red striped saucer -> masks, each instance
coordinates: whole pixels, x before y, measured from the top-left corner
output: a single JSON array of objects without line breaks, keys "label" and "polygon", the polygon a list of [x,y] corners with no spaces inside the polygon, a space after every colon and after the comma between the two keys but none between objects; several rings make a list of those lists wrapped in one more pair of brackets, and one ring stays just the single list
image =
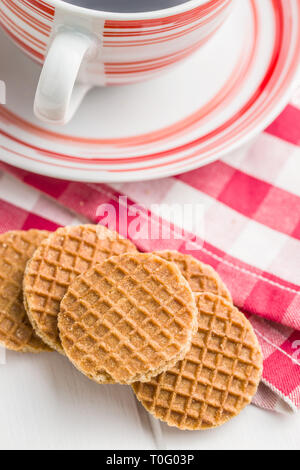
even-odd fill
[{"label": "red striped saucer", "polygon": [[1,74],[0,79],[5,81],[7,88],[7,104],[0,107],[0,159],[9,163],[34,172],[65,179],[106,182],[136,181],[164,177],[184,172],[206,164],[227,154],[246,142],[271,123],[288,102],[299,70],[300,58],[300,0],[246,0],[237,2],[231,17],[212,39],[200,50],[169,72],[148,82],[120,87],[93,90],[72,122],[62,129],[41,124],[33,116],[32,105],[40,68],[24,55],[0,32],[1,47],[0,52]]}]

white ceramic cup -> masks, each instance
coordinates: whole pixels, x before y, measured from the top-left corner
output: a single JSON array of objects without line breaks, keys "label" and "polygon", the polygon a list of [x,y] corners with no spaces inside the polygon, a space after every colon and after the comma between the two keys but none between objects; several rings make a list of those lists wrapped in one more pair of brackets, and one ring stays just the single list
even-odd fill
[{"label": "white ceramic cup", "polygon": [[150,78],[168,68],[197,49],[209,39],[223,22],[227,15],[233,0],[191,0],[174,7],[162,10],[142,13],[113,13],[91,10],[75,6],[60,0],[0,0],[0,23],[3,28],[21,48],[33,58],[43,65],[34,105],[35,114],[41,119],[50,123],[65,124],[71,119],[88,90],[94,86],[106,86],[132,83]]}]

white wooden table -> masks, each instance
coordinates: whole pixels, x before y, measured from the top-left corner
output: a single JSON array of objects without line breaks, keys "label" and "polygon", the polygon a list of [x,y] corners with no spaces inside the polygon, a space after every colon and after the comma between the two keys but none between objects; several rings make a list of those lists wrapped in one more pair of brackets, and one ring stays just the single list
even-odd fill
[{"label": "white wooden table", "polygon": [[55,353],[49,353],[35,356],[7,352],[5,365],[0,365],[1,398],[0,403],[0,449],[106,449],[110,450],[155,449],[200,449],[300,449],[300,415],[279,415],[263,411],[252,406],[248,407],[239,417],[223,427],[216,430],[201,432],[183,432],[161,424],[150,417],[137,402],[130,388],[125,386],[102,386],[95,384],[84,377],[64,358]]}]

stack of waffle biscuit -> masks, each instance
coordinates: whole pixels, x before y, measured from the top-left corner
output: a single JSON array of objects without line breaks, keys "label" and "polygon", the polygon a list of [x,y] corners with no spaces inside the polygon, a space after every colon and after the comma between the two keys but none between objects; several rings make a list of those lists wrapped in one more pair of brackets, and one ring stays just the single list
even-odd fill
[{"label": "stack of waffle biscuit", "polygon": [[86,376],[100,384],[118,383],[131,385],[138,399],[151,414],[170,425],[181,429],[200,430],[219,426],[236,416],[250,403],[257,389],[262,373],[262,355],[259,344],[250,323],[234,305],[229,291],[213,268],[202,263],[191,256],[173,251],[164,251],[153,253],[140,253],[130,241],[101,226],[81,225],[61,228],[53,233],[35,230],[9,232],[0,236],[0,343],[8,349],[23,352],[39,352],[55,350],[64,355]]}]

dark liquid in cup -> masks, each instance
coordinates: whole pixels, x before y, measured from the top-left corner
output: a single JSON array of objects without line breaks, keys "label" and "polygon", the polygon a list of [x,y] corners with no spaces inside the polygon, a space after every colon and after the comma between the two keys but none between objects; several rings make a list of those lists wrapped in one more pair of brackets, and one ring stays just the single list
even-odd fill
[{"label": "dark liquid in cup", "polygon": [[143,12],[152,11],[169,8],[186,2],[183,0],[64,0],[68,3],[78,6],[91,9],[100,11],[113,12],[126,13]]}]

